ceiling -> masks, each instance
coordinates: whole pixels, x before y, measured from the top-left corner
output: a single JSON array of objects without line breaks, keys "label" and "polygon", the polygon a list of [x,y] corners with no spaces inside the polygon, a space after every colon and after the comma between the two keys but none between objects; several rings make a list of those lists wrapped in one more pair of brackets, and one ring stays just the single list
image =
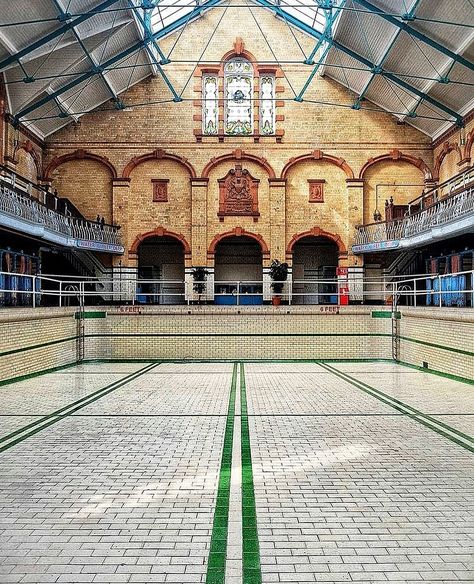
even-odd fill
[{"label": "ceiling", "polygon": [[169,81],[166,73],[173,65],[160,50],[159,41],[214,7],[225,4],[242,7],[259,5],[273,12],[293,27],[315,39],[315,55],[307,56],[307,64],[315,63],[308,73],[325,75],[334,79],[354,92],[353,110],[374,108],[374,104],[435,139],[474,108],[474,0],[250,0],[197,0],[16,0],[3,7],[0,25],[0,70],[3,74],[10,111],[42,138],[106,102],[118,109],[126,107],[119,95],[149,75],[161,75],[169,85],[172,101],[179,101],[180,97]]}]

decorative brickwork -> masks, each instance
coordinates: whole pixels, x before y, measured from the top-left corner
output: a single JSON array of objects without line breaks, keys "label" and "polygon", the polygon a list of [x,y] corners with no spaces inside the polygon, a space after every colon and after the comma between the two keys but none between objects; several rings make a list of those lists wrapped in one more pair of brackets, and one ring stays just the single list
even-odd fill
[{"label": "decorative brickwork", "polygon": [[309,189],[309,203],[324,203],[324,185],[326,181],[323,179],[308,179]]},{"label": "decorative brickwork", "polygon": [[168,187],[169,179],[152,179],[153,193],[153,202],[168,202]]},{"label": "decorative brickwork", "polygon": [[252,177],[248,170],[242,168],[242,164],[236,164],[234,169],[230,169],[224,178],[218,180],[219,186],[219,207],[218,216],[222,222],[225,216],[252,216],[255,222],[259,216],[258,207],[258,186],[259,180]]}]

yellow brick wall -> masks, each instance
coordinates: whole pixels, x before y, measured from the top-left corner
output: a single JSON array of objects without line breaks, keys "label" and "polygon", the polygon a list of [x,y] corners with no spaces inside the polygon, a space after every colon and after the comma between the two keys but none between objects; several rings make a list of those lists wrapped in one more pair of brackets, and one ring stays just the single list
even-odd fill
[{"label": "yellow brick wall", "polygon": [[[40,308],[36,309],[12,309],[4,310],[0,316],[0,381],[33,373],[75,362],[76,358],[76,339],[66,340],[76,336],[77,327],[73,309],[59,308]],[[30,347],[32,349],[18,351]]]},{"label": "yellow brick wall", "polygon": [[[185,101],[170,104],[170,92],[160,77],[150,78],[129,89],[121,98],[131,107],[124,111],[96,111],[82,117],[78,125],[66,127],[48,138],[45,166],[55,157],[71,153],[78,149],[107,158],[116,169],[119,177],[131,159],[161,149],[190,161],[198,177],[211,159],[233,152],[237,149],[267,160],[278,178],[289,159],[318,150],[346,161],[356,177],[369,159],[398,150],[409,156],[422,159],[432,169],[433,159],[430,139],[410,126],[397,124],[392,116],[385,113],[332,107],[334,103],[353,104],[355,95],[327,77],[316,77],[305,95],[307,102],[297,103],[293,98],[307,80],[311,68],[301,63],[303,55],[287,25],[266,11],[256,8],[252,12],[229,8],[217,27],[222,10],[211,11],[187,26],[171,55],[171,63],[164,68]],[[227,217],[223,223],[217,219],[218,181],[235,164],[235,160],[220,163],[211,171],[206,191],[205,224],[195,224],[201,211],[195,200],[190,198],[189,174],[186,167],[163,157],[140,165],[132,171],[130,184],[113,187],[113,219],[121,224],[127,250],[137,236],[160,226],[183,235],[193,245],[193,265],[201,265],[209,244],[215,236],[240,226],[262,236],[271,248],[270,255],[281,258],[292,236],[316,227],[340,236],[346,247],[350,245],[356,225],[364,214],[369,220],[374,212],[374,186],[381,182],[423,182],[423,175],[419,169],[404,162],[380,162],[369,168],[365,187],[364,210],[361,202],[349,203],[349,188],[341,169],[324,161],[312,161],[293,168],[286,187],[286,203],[281,206],[274,204],[268,182],[269,175],[261,166],[243,159],[241,164],[260,180],[259,205],[261,215],[255,224],[251,218]],[[272,137],[263,137],[257,144],[252,137],[225,137],[221,143],[216,137],[205,137],[200,144],[193,133],[200,128],[200,108],[193,102],[199,95],[200,81],[189,58],[188,46],[193,46],[193,55],[202,62],[219,62],[225,53],[232,49],[237,35],[242,36],[246,49],[259,61],[296,61],[282,66],[285,74],[276,83],[285,90],[276,96],[283,101],[277,112],[285,118],[276,125],[285,132],[280,144]],[[104,177],[91,162],[75,160],[57,168],[52,185],[65,192],[78,207],[93,216],[97,207],[110,200],[111,179],[105,184]],[[308,189],[307,178],[326,179],[327,202],[322,205],[307,203]],[[169,178],[169,204],[152,203],[151,178]],[[396,196],[405,201],[415,197],[423,188],[397,189]],[[293,32],[307,55],[312,49],[315,42],[299,32]],[[176,33],[161,41],[164,52],[171,50],[176,40]],[[268,36],[265,40],[253,17],[258,17],[261,29]],[[125,256],[123,265],[133,265],[134,259]],[[97,174],[98,179],[91,190],[91,182]],[[217,29],[211,40],[210,33],[216,25]],[[284,229],[272,229],[276,225],[284,225]],[[275,44],[273,38],[286,39]],[[93,175],[84,177],[85,169]]]},{"label": "yellow brick wall", "polygon": [[[470,309],[446,308],[441,309],[431,308],[412,308],[407,307],[401,308],[402,316],[400,323],[400,334],[402,338],[400,342],[400,360],[418,366],[423,366],[423,362],[427,362],[429,368],[446,373],[463,377],[474,380],[474,362],[472,354],[474,345],[474,316]],[[407,339],[419,340],[429,345],[413,342]],[[459,351],[452,351],[442,347],[448,347]],[[462,353],[462,351],[470,351],[471,355]]]}]

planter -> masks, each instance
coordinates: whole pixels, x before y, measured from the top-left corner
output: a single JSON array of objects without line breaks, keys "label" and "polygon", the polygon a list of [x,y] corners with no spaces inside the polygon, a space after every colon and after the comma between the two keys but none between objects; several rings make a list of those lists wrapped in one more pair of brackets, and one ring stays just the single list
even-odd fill
[{"label": "planter", "polygon": [[272,299],[272,305],[275,306],[280,306],[281,304],[281,297],[279,296],[273,296]]}]

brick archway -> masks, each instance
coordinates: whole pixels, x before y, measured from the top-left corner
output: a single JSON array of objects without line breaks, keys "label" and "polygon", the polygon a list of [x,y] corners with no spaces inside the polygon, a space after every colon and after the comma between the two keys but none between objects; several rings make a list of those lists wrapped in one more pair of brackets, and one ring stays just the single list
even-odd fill
[{"label": "brick archway", "polygon": [[217,245],[223,240],[229,237],[246,237],[250,238],[254,240],[260,245],[262,252],[263,256],[269,256],[270,251],[266,243],[261,235],[257,234],[247,231],[241,227],[236,227],[232,230],[221,234],[216,235],[213,239],[208,249],[208,256],[214,257],[216,250]]},{"label": "brick archway", "polygon": [[435,180],[439,180],[439,174],[442,163],[444,159],[450,152],[455,151],[458,153],[459,158],[458,163],[463,159],[462,154],[459,145],[454,143],[444,142],[442,149],[436,158],[434,170],[433,175]]},{"label": "brick archway", "polygon": [[352,169],[343,158],[339,158],[325,153],[320,150],[314,150],[313,152],[296,157],[290,159],[282,170],[281,177],[282,179],[286,179],[291,168],[301,162],[306,160],[313,161],[324,161],[339,167],[346,175],[348,179],[354,179],[354,173]]},{"label": "brick archway", "polygon": [[347,250],[340,236],[329,232],[325,231],[318,227],[314,227],[307,231],[296,234],[292,237],[287,246],[286,251],[286,255],[292,255],[294,246],[298,241],[304,238],[309,237],[323,237],[328,239],[332,241],[337,245],[338,249],[339,255],[343,255],[347,254]]},{"label": "brick archway", "polygon": [[162,149],[156,149],[154,151],[132,158],[125,167],[122,173],[122,179],[130,179],[131,172],[138,166],[148,161],[165,159],[174,161],[183,166],[188,170],[191,178],[197,178],[196,172],[192,164],[185,158],[175,154],[169,153]]},{"label": "brick archway", "polygon": [[222,162],[229,161],[234,161],[247,160],[253,162],[263,168],[267,173],[270,178],[277,178],[274,170],[267,160],[256,155],[248,153],[240,149],[237,149],[232,152],[211,159],[204,168],[202,172],[201,178],[209,178],[209,174],[211,170]]},{"label": "brick archway", "polygon": [[134,241],[129,251],[130,254],[137,254],[139,246],[142,242],[149,238],[156,237],[169,237],[178,240],[182,245],[185,256],[191,254],[191,250],[190,246],[185,237],[181,234],[174,232],[168,230],[160,226],[151,231],[137,236]]},{"label": "brick archway", "polygon": [[46,168],[44,174],[44,180],[50,180],[52,174],[57,167],[67,162],[77,160],[93,160],[107,167],[111,174],[113,179],[117,178],[117,172],[114,165],[110,161],[108,158],[99,155],[86,150],[79,149],[69,153],[53,158]]},{"label": "brick archway", "polygon": [[390,152],[370,159],[365,163],[360,172],[359,179],[363,179],[366,172],[369,168],[378,163],[384,161],[402,161],[417,167],[424,175],[424,180],[433,180],[433,174],[427,165],[423,160],[404,153],[396,149],[395,149]]}]

